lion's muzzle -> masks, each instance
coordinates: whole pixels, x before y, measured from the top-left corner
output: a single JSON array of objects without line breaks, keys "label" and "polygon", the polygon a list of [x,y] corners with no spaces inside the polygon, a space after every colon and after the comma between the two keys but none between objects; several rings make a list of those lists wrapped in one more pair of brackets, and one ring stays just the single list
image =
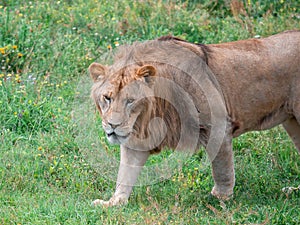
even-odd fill
[{"label": "lion's muzzle", "polygon": [[103,127],[107,137],[108,141],[113,144],[118,144],[125,143],[130,134],[131,133],[127,131],[120,125],[122,124],[117,124],[105,123],[103,120],[102,125]]}]

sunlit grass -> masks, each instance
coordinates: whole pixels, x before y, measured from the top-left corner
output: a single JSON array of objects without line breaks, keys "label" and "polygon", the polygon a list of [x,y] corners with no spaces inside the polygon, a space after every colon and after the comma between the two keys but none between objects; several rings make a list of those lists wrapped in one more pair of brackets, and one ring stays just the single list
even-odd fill
[{"label": "sunlit grass", "polygon": [[[106,199],[110,197],[114,190],[115,183],[104,177],[90,164],[77,140],[81,127],[77,124],[73,114],[74,104],[83,93],[89,100],[89,90],[82,90],[82,78],[88,79],[87,69],[91,62],[106,60],[118,46],[138,40],[146,40],[170,34],[198,43],[215,43],[259,36],[264,36],[290,29],[300,29],[299,17],[299,8],[296,1],[244,1],[243,7],[230,6],[229,1],[96,1],[91,0],[59,1],[32,1],[10,0],[0,2],[0,159],[0,224],[249,224],[253,223],[278,224],[296,224],[300,220],[299,213],[300,197],[297,191],[288,194],[281,191],[285,187],[297,187],[299,183],[300,165],[299,156],[283,129],[277,128],[264,132],[255,132],[244,135],[234,141],[236,172],[235,198],[224,203],[210,197],[209,192],[213,184],[210,169],[201,165],[204,155],[200,152],[192,157],[167,180],[148,187],[137,187],[134,192],[127,206],[108,209],[90,207],[91,200],[101,197]],[[170,153],[165,153],[162,157],[156,156],[150,159],[148,163],[156,164]],[[107,153],[117,157],[118,149],[109,147]],[[104,139],[100,138],[102,144],[108,144]]]}]

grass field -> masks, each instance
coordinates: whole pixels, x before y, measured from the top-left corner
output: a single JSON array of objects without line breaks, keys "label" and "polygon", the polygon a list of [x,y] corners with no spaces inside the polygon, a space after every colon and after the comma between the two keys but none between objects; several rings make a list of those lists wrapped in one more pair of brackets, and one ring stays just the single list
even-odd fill
[{"label": "grass field", "polygon": [[[0,224],[181,224],[300,224],[300,191],[282,192],[283,187],[298,187],[300,183],[300,158],[298,153],[281,126],[265,132],[251,132],[234,140],[236,172],[236,183],[234,199],[224,202],[212,198],[209,193],[213,185],[210,168],[201,166],[202,153],[193,156],[167,180],[148,186],[136,187],[127,206],[111,208],[91,207],[91,201],[97,198],[109,198],[113,192],[115,183],[103,175],[86,157],[87,149],[81,146],[90,146],[94,138],[103,142],[99,125],[99,135],[94,137],[87,132],[86,140],[77,140],[84,137],[81,126],[73,116],[73,109],[89,101],[89,87],[87,69],[91,62],[98,61],[108,57],[117,46],[139,40],[152,39],[163,35],[172,34],[193,42],[204,43],[216,43],[260,36],[266,36],[290,29],[300,29],[300,6],[298,1],[289,0],[271,1],[248,0],[240,4],[235,1],[213,1],[203,0],[177,1],[173,0],[143,1],[118,0],[114,1],[79,0],[69,1],[51,1],[0,0],[0,167]],[[109,154],[117,154],[117,149],[108,147]],[[157,156],[150,160],[154,163],[162,159]]]}]

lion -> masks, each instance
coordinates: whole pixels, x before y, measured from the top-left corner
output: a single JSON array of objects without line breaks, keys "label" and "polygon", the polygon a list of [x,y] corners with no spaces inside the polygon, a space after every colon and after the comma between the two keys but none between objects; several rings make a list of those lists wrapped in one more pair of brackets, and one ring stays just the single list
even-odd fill
[{"label": "lion", "polygon": [[287,31],[266,38],[242,40],[238,41],[218,44],[196,44],[171,36],[166,36],[153,40],[142,42],[136,42],[131,45],[121,47],[112,65],[106,66],[95,62],[90,65],[89,72],[94,83],[91,91],[91,95],[102,119],[102,126],[110,143],[120,145],[120,153],[121,157],[115,193],[108,201],[96,199],[93,205],[113,206],[127,203],[135,183],[146,161],[151,154],[158,153],[165,148],[197,151],[201,146],[208,147],[209,140],[214,134],[212,127],[216,128],[215,134],[222,134],[210,142],[216,149],[209,152],[214,182],[211,194],[220,199],[227,199],[233,196],[235,181],[234,163],[232,145],[232,139],[246,132],[266,130],[282,124],[300,153],[300,31]]}]

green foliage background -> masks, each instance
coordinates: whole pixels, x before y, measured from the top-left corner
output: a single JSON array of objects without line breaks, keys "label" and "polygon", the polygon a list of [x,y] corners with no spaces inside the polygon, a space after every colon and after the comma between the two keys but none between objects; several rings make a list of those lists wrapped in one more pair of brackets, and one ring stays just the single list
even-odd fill
[{"label": "green foliage background", "polygon": [[[206,0],[176,1],[167,0],[151,1],[147,0],[135,1],[124,0],[106,1],[83,0],[65,1],[44,1],[0,0],[0,204],[0,224],[296,224],[300,222],[299,209],[300,201],[299,190],[287,194],[280,191],[284,187],[295,187],[299,185],[300,164],[299,155],[281,127],[260,133],[252,132],[236,139],[234,143],[237,181],[234,198],[227,202],[221,202],[207,195],[213,185],[209,167],[203,170],[200,167],[201,153],[193,157],[169,180],[147,187],[136,188],[127,206],[108,209],[90,207],[91,200],[98,198],[107,198],[113,193],[114,183],[103,178],[87,161],[75,141],[76,135],[80,129],[72,119],[72,105],[77,95],[78,80],[87,75],[87,69],[90,63],[99,59],[120,45],[138,40],[152,39],[164,35],[172,34],[193,42],[208,44],[274,34],[289,29],[300,29],[300,2],[291,0],[268,1],[210,1]],[[152,158],[154,162],[160,158]]]}]

